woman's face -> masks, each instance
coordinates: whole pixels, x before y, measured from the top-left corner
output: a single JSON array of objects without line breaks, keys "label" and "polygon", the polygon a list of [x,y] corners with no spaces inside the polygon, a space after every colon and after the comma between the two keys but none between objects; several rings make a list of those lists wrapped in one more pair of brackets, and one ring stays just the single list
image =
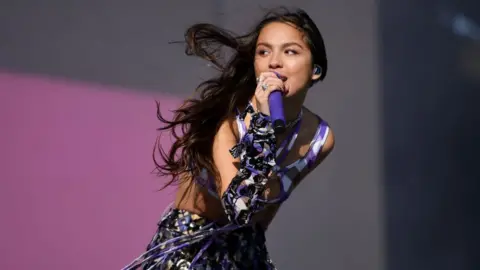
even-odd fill
[{"label": "woman's face", "polygon": [[320,77],[320,74],[313,74],[313,68],[311,52],[304,38],[304,33],[298,30],[293,26],[289,24],[281,22],[273,22],[266,25],[261,31],[256,44],[255,59],[254,63],[256,78],[263,72],[274,71],[286,77],[285,85],[288,92],[286,96],[293,96],[309,87],[311,81]]}]

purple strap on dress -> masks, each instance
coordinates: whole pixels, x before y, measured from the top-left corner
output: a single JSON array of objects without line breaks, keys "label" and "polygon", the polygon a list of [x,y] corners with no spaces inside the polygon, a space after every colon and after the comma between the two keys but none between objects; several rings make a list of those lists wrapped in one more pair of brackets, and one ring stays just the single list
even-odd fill
[{"label": "purple strap on dress", "polygon": [[[272,204],[276,204],[280,203],[284,201],[288,198],[290,194],[289,190],[285,189],[284,180],[284,174],[288,171],[297,166],[303,162],[306,162],[309,169],[316,160],[318,154],[321,150],[325,141],[328,130],[328,124],[324,121],[318,118],[320,122],[318,126],[315,134],[306,153],[303,157],[289,165],[284,167],[277,171],[277,173],[280,179],[280,194],[275,198],[268,200],[263,201],[266,203]],[[289,147],[284,155],[285,157],[291,149],[291,147]],[[320,148],[315,149],[316,143],[320,143]],[[303,166],[297,173],[297,174],[301,172],[304,168]],[[289,179],[289,181],[293,181],[293,179]]]},{"label": "purple strap on dress", "polygon": [[[316,160],[318,154],[322,149],[325,142],[326,137],[328,130],[328,126],[327,122],[324,121],[319,118],[320,123],[317,132],[312,141],[311,146],[305,157],[307,161],[307,164],[310,168]],[[314,147],[313,147],[315,143],[320,143],[320,144],[319,148],[315,151]]]},{"label": "purple strap on dress", "polygon": [[[323,146],[328,130],[328,124],[318,117],[320,123],[317,128],[316,132],[304,157],[291,164],[280,169],[278,167],[274,170],[278,175],[280,179],[279,183],[280,185],[280,193],[276,198],[270,199],[266,199],[256,198],[255,200],[263,203],[272,204],[277,204],[286,200],[290,196],[289,191],[285,187],[283,178],[285,173],[293,167],[302,162],[306,162],[308,168],[311,168]],[[277,164],[280,164],[287,157],[300,130],[301,122],[300,120],[295,126],[294,130],[290,133],[287,139],[283,141],[281,146],[279,147],[279,151],[283,150],[281,154],[277,159]],[[246,114],[241,114],[237,109],[237,121],[239,128],[242,128],[240,134],[246,134],[246,125],[244,121]],[[209,192],[213,195],[217,197],[216,186],[213,178],[209,176],[208,181]],[[320,143],[320,148],[315,149],[316,144]],[[305,168],[303,168],[297,172],[299,173]],[[257,171],[253,171],[254,173],[258,173]]]}]

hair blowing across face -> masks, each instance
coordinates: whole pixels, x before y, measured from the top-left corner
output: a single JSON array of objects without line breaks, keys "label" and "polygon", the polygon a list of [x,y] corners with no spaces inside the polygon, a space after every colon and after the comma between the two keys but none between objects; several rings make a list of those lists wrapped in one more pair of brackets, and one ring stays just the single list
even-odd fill
[{"label": "hair blowing across face", "polygon": [[[166,120],[160,113],[159,103],[157,101],[157,117],[165,125],[157,130],[164,131],[170,130],[175,140],[168,153],[161,148],[158,137],[155,143],[153,157],[158,175],[170,178],[163,187],[182,182],[182,175],[190,175],[185,180],[195,179],[201,172],[204,167],[210,175],[217,175],[212,156],[212,146],[214,137],[220,124],[238,108],[246,106],[253,95],[256,87],[256,80],[254,70],[254,63],[255,49],[258,36],[263,27],[272,22],[284,22],[295,26],[305,34],[306,41],[312,54],[313,64],[319,65],[322,69],[322,74],[319,80],[323,80],[327,72],[327,62],[324,42],[320,32],[312,20],[305,11],[298,9],[291,11],[285,8],[279,8],[268,12],[250,33],[236,37],[228,31],[210,24],[196,24],[187,29],[185,34],[186,54],[198,56],[210,62],[221,72],[218,76],[201,83],[196,90],[199,94],[198,98],[187,99],[180,108],[173,111],[174,115],[173,120]],[[220,50],[225,47],[233,50],[233,56],[225,63],[221,63],[219,55]],[[157,162],[155,154],[158,149],[163,162]]]}]

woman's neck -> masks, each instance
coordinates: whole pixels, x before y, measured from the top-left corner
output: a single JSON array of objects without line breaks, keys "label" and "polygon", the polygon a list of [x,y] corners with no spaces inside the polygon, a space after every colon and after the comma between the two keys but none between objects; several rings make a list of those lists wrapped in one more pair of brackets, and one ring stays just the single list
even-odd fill
[{"label": "woman's neck", "polygon": [[287,123],[293,121],[297,118],[299,114],[302,109],[305,99],[305,95],[301,95],[300,92],[298,95],[291,97],[284,98],[284,102],[283,103],[284,107],[285,119]]}]

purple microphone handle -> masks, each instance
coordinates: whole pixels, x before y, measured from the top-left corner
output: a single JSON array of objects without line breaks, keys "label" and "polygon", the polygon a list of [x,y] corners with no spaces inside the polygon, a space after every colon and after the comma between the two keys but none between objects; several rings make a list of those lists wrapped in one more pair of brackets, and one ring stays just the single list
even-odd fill
[{"label": "purple microphone handle", "polygon": [[284,126],[286,125],[285,120],[283,102],[283,96],[282,91],[278,90],[277,90],[270,92],[269,98],[270,118],[271,116],[272,123],[275,133],[280,134],[284,132],[285,132],[286,127]]}]

